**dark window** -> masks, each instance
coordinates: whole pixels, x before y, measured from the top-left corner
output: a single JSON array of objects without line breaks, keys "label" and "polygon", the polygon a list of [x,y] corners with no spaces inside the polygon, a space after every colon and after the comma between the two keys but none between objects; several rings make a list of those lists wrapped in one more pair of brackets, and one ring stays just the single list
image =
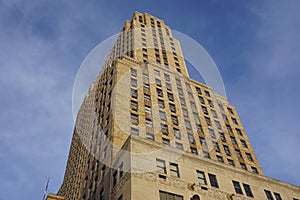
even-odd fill
[{"label": "dark window", "polygon": [[198,152],[196,148],[192,147],[190,147],[191,153],[198,155]]},{"label": "dark window", "polygon": [[203,151],[203,154],[205,158],[211,158],[209,152],[205,151]]},{"label": "dark window", "polygon": [[169,103],[169,105],[171,112],[177,113],[176,112],[176,106],[173,104]]},{"label": "dark window", "polygon": [[248,147],[245,140],[241,140],[241,143],[243,147],[248,148]]},{"label": "dark window", "polygon": [[276,193],[274,192],[275,199],[278,200],[282,200],[281,195],[278,193]]},{"label": "dark window", "polygon": [[160,200],[183,200],[183,196],[179,195],[166,192],[162,191],[159,191]]},{"label": "dark window", "polygon": [[218,161],[223,163],[224,161],[222,156],[216,155],[218,156],[216,156]]},{"label": "dark window", "polygon": [[146,138],[152,140],[154,140],[154,135],[150,133],[146,133]]},{"label": "dark window", "polygon": [[131,134],[134,135],[139,135],[139,129],[138,129],[131,127]]},{"label": "dark window", "polygon": [[188,132],[188,137],[189,143],[194,144],[195,144],[195,140],[193,134],[189,133]]},{"label": "dark window", "polygon": [[246,153],[246,157],[247,157],[249,161],[253,161],[252,155],[250,153]]},{"label": "dark window", "polygon": [[250,197],[253,197],[253,194],[251,189],[249,185],[247,184],[243,184],[246,195]]},{"label": "dark window", "polygon": [[228,164],[234,166],[235,166],[235,164],[233,160],[229,159],[228,160]]},{"label": "dark window", "polygon": [[175,145],[176,143],[176,148],[178,149],[183,150],[183,145],[180,143],[176,142]]},{"label": "dark window", "polygon": [[258,173],[258,171],[256,167],[251,166],[252,172],[256,173],[257,175]]},{"label": "dark window", "polygon": [[235,181],[232,181],[235,191],[237,194],[243,194],[241,187],[239,182]]},{"label": "dark window", "polygon": [[162,140],[163,144],[168,145],[170,145],[170,140],[165,138],[162,138]]},{"label": "dark window", "polygon": [[113,186],[115,186],[117,182],[117,171],[115,170],[113,174]]},{"label": "dark window", "polygon": [[211,186],[214,187],[219,188],[219,185],[218,184],[216,175],[210,174],[208,174],[208,175],[210,182]]},{"label": "dark window", "polygon": [[265,193],[268,200],[274,200],[274,199],[271,192],[267,190],[264,190]]},{"label": "dark window", "polygon": [[247,166],[243,163],[240,163],[242,169],[247,170]]}]

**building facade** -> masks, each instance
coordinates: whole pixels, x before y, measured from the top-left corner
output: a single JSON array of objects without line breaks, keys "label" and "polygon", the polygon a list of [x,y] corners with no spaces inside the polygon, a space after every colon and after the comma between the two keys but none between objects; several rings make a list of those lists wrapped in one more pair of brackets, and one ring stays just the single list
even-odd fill
[{"label": "building facade", "polygon": [[64,180],[58,194],[66,199],[125,200],[157,200],[166,200],[201,199],[206,200],[237,199],[278,200],[283,199],[300,200],[300,187],[265,177],[234,106],[230,104],[226,98],[215,93],[210,87],[189,78],[182,51],[178,40],[172,36],[172,31],[163,21],[147,13],[143,14],[135,12],[132,20],[126,22],[101,71],[91,86],[78,113],[67,164]]}]

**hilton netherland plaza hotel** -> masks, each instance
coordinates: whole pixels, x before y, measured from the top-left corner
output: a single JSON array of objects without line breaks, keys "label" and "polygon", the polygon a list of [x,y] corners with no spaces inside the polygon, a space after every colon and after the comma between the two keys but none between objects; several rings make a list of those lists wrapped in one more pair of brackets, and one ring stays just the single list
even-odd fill
[{"label": "hilton netherland plaza hotel", "polygon": [[193,80],[189,77],[179,41],[173,37],[170,28],[161,20],[147,13],[143,14],[135,12],[131,21],[127,20],[103,68],[91,86],[82,104],[77,117],[63,183],[57,195],[48,194],[47,199],[83,200],[87,199],[94,200],[188,200],[192,199],[211,200],[300,200],[300,187],[264,176],[255,154],[236,111],[226,98],[217,94],[208,86]]}]

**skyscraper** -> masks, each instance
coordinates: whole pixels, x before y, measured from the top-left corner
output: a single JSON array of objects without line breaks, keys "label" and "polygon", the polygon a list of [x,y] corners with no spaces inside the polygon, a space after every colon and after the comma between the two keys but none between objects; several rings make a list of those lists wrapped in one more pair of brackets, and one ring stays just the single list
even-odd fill
[{"label": "skyscraper", "polygon": [[255,155],[235,108],[230,104],[226,98],[217,94],[208,86],[191,79],[188,74],[180,44],[178,40],[172,36],[172,31],[163,21],[147,13],[143,14],[135,12],[132,20],[126,22],[100,73],[91,86],[78,113],[63,183],[58,193],[66,199],[124,200],[131,199],[135,200],[146,199],[174,200],[191,199],[277,199],[291,199],[295,200],[300,198],[300,188],[265,176]]}]

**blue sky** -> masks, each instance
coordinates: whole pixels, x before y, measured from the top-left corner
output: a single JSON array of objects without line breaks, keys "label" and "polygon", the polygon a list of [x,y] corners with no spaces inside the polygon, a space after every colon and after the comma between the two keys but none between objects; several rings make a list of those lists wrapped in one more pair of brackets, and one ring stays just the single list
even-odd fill
[{"label": "blue sky", "polygon": [[186,34],[198,41],[209,53],[218,66],[224,81],[229,101],[236,106],[244,126],[264,171],[267,176],[294,184],[300,185],[300,125],[299,121],[300,117],[298,105],[300,101],[299,87],[300,83],[300,15],[298,11],[300,1],[219,1],[215,0],[207,1],[147,1],[143,0],[121,1],[89,1],[77,0],[73,1],[9,0],[0,0],[0,83],[1,105],[0,123],[2,130],[0,136],[0,200],[10,197],[10,199],[41,199],[47,178],[50,177],[49,192],[55,193],[62,182],[73,129],[72,106],[72,90],[76,73],[85,56],[99,43],[120,30],[126,20],[131,18],[134,11],[147,12],[163,19],[173,29]]}]

